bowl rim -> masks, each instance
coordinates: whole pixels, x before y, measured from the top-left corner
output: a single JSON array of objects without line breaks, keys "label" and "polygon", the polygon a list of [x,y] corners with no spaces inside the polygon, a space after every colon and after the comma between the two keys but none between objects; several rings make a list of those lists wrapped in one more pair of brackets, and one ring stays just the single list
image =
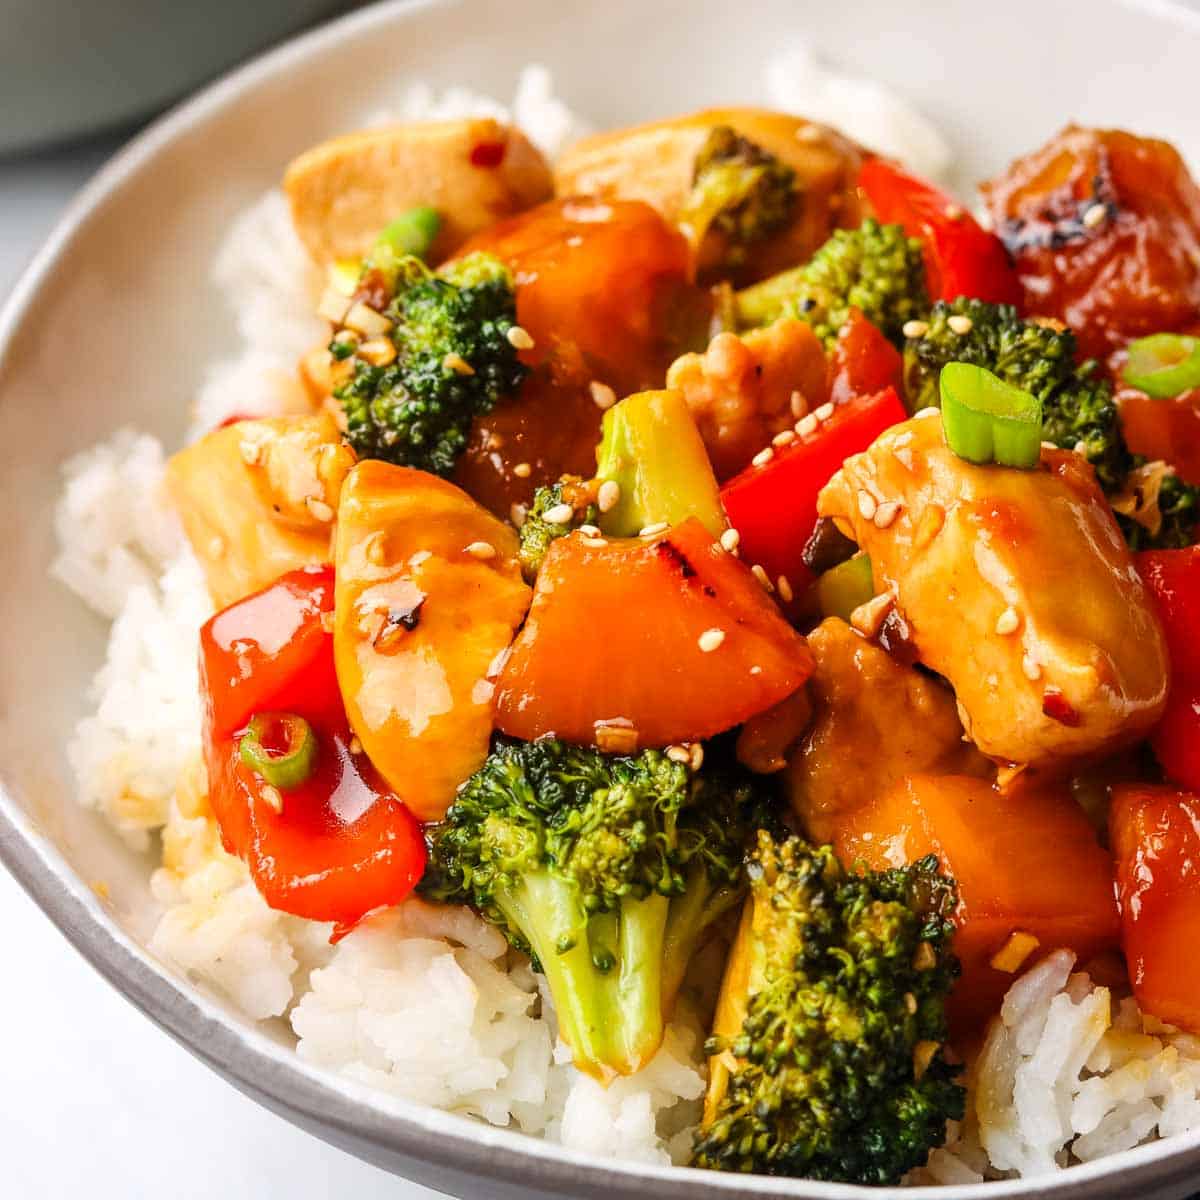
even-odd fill
[{"label": "bowl rim", "polygon": [[[122,929],[49,838],[40,832],[6,785],[0,767],[0,861],[80,955],[120,993],[206,1065],[298,1124],[360,1146],[473,1177],[570,1193],[630,1195],[651,1183],[664,1200],[693,1200],[697,1193],[726,1199],[805,1194],[818,1200],[853,1200],[891,1190],[808,1180],[722,1174],[684,1167],[611,1160],[384,1093],[315,1066],[188,983]],[[242,95],[363,34],[392,27],[457,0],[386,0],[309,29],[248,60],[167,110],[115,153],[72,199],[0,308],[0,390],[22,330],[24,313],[86,233],[91,219],[135,177],[153,168],[160,151],[238,102]],[[958,1185],[954,1194],[998,1200],[1050,1193],[1082,1200],[1100,1179],[1119,1177],[1121,1195],[1179,1184],[1200,1168],[1200,1129],[1078,1165],[1054,1175]],[[1200,13],[1176,0],[1110,0],[1114,4],[1200,31]],[[949,1193],[943,1185],[902,1189],[910,1200],[943,1200]]]}]

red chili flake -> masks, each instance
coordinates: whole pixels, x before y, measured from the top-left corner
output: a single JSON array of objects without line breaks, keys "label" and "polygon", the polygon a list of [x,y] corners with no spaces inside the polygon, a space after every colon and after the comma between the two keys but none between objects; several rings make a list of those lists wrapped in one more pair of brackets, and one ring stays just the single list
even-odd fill
[{"label": "red chili flake", "polygon": [[503,161],[506,151],[505,142],[479,142],[471,149],[469,157],[472,165],[483,168],[494,168],[499,166]]},{"label": "red chili flake", "polygon": [[228,416],[218,423],[215,429],[222,429],[245,420],[252,420],[256,418],[249,414],[235,413]]},{"label": "red chili flake", "polygon": [[1065,698],[1062,692],[1058,688],[1050,686],[1044,689],[1042,712],[1048,717],[1068,727],[1077,727],[1080,721],[1080,715]]}]

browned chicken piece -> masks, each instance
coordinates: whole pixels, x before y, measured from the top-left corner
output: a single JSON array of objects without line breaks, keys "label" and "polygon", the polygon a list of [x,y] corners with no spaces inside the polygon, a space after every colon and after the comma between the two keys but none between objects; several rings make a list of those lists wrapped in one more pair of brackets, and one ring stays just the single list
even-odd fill
[{"label": "browned chicken piece", "polygon": [[953,694],[944,684],[896,660],[878,644],[867,640],[838,618],[828,618],[807,638],[816,664],[808,685],[813,708],[813,722],[788,764],[786,779],[791,805],[809,837],[820,843],[832,839],[839,819],[912,773],[987,775],[991,764],[964,740]]},{"label": "browned chicken piece", "polygon": [[410,123],[343,135],[312,148],[290,163],[283,181],[297,232],[311,256],[319,263],[364,255],[384,227],[404,211],[423,204],[438,209],[442,225],[428,257],[435,263],[450,254],[467,238],[490,225],[547,199],[552,193],[552,175],[542,155],[520,131],[491,119],[475,118],[450,121]]},{"label": "browned chicken piece", "polygon": [[209,434],[170,458],[166,481],[192,547],[202,565],[211,597],[219,609],[269,584],[284,572],[329,560],[332,524],[343,480],[355,461],[353,451],[342,443],[333,416],[323,412],[314,415],[242,421]]},{"label": "browned chicken piece", "polygon": [[819,340],[806,323],[786,317],[766,327],[741,334],[717,333],[704,353],[687,353],[676,360],[667,371],[666,387],[682,391],[704,441],[719,479],[725,479],[745,467],[771,440],[824,401],[826,389],[826,356]]},{"label": "browned chicken piece", "polygon": [[807,687],[803,686],[789,697],[761,713],[754,715],[745,722],[738,736],[735,750],[738,761],[755,773],[770,774],[783,770],[787,766],[788,758],[803,736],[812,718],[812,706]]},{"label": "browned chicken piece", "polygon": [[[715,109],[591,136],[568,148],[555,165],[555,190],[558,195],[583,194],[646,201],[670,221],[684,226],[696,174],[697,161],[714,130],[728,128],[796,172],[790,218],[779,231],[752,246],[744,268],[738,272],[739,282],[747,282],[807,260],[837,227],[857,227],[863,214],[856,184],[863,157],[861,148],[834,130],[793,115],[753,108]],[[717,229],[709,229],[695,248],[699,272],[724,264],[730,257],[731,241]]]},{"label": "browned chicken piece", "polygon": [[819,496],[818,507],[870,555],[876,590],[888,596],[874,606],[876,618],[890,601],[907,623],[916,658],[952,683],[966,731],[983,752],[998,760],[1037,767],[1112,753],[1144,736],[1163,711],[1170,669],[1160,623],[1114,519],[1083,457],[1047,447],[1036,470],[971,465],[947,448],[936,409],[886,431],[866,452],[849,458]]}]

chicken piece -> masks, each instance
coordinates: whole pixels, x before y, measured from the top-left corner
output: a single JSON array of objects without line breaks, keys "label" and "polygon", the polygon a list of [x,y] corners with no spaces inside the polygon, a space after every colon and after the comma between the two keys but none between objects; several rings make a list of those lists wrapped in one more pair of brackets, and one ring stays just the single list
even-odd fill
[{"label": "chicken piece", "polygon": [[[746,247],[745,265],[737,271],[738,282],[749,282],[808,259],[836,227],[857,227],[863,214],[855,185],[864,154],[858,146],[834,130],[793,115],[752,108],[701,111],[701,112],[591,136],[568,148],[554,167],[556,195],[593,195],[607,199],[637,199],[653,205],[671,223],[680,223],[693,191],[698,159],[715,129],[727,127],[795,172],[793,213],[781,230]],[[711,228],[696,248],[699,273],[721,266],[730,258],[731,238]]]},{"label": "chicken piece", "polygon": [[785,317],[764,328],[750,330],[740,335],[729,332],[717,333],[704,353],[688,353],[676,359],[667,372],[666,387],[681,390],[695,419],[719,479],[724,480],[741,470],[777,434],[791,427],[801,417],[824,402],[827,384],[825,352],[808,324]]},{"label": "chicken piece", "polygon": [[812,704],[807,687],[801,687],[790,696],[768,709],[749,718],[742,726],[736,742],[736,756],[739,762],[753,772],[760,774],[772,774],[786,768],[789,757],[800,741],[812,718]]},{"label": "chicken piece", "polygon": [[350,725],[376,769],[421,821],[441,819],[459,786],[485,762],[492,732],[492,676],[523,619],[531,597],[517,562],[517,535],[455,486],[428,473],[377,461],[364,461],[352,471],[343,488],[337,526],[334,649],[337,673]]},{"label": "chicken piece", "polygon": [[412,123],[342,135],[310,149],[289,164],[283,182],[297,232],[312,258],[319,263],[363,256],[386,225],[404,211],[422,204],[437,208],[442,224],[428,256],[434,263],[450,254],[471,235],[551,196],[552,178],[543,156],[519,130],[491,119],[472,118],[449,121]]},{"label": "chicken piece", "polygon": [[865,639],[839,618],[828,618],[809,635],[808,641],[816,666],[808,685],[815,719],[788,764],[786,780],[791,805],[809,837],[816,842],[830,841],[846,817],[913,773],[986,775],[991,768],[986,759],[965,742],[953,695],[943,684],[896,660],[878,644]]},{"label": "chicken piece", "polygon": [[1162,627],[1121,534],[1086,461],[1074,453],[1046,447],[1035,470],[969,464],[945,444],[939,412],[931,410],[884,433],[867,451],[849,458],[819,496],[818,513],[831,518],[870,555],[876,591],[889,594],[905,622],[918,660],[947,678],[954,688],[965,730],[982,751],[998,760],[1035,766],[1111,753],[1143,736],[1162,713],[1170,675]]},{"label": "chicken piece", "polygon": [[241,421],[213,432],[171,457],[167,470],[167,484],[193,548],[202,565],[212,600],[220,609],[269,584],[285,572],[328,561],[332,524],[343,480],[355,461],[353,451],[342,443],[333,416],[324,412],[313,415]]},{"label": "chicken piece", "polygon": [[1008,171],[982,188],[997,230],[1016,261],[1027,311],[1064,320],[1077,334],[1083,354],[1100,357],[1137,335],[1189,327],[1200,318],[1200,192],[1177,151],[1168,143],[1114,130],[1099,130],[1068,126],[1041,148],[1012,164]]}]

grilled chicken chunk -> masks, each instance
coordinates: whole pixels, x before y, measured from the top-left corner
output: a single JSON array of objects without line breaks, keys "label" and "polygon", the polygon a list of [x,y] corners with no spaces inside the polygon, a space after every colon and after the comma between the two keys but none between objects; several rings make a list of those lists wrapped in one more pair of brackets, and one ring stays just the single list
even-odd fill
[{"label": "grilled chicken chunk", "polygon": [[[832,129],[793,115],[753,108],[715,109],[591,136],[568,148],[555,165],[555,190],[558,195],[592,195],[606,199],[638,199],[650,204],[672,223],[684,223],[695,180],[698,160],[715,129],[729,129],[796,173],[791,216],[779,230],[751,247],[741,278],[758,278],[808,259],[836,227],[856,227],[863,213],[855,186],[863,155],[859,147]],[[699,271],[730,261],[731,239],[715,229],[705,233],[696,249]]]},{"label": "grilled chicken chunk", "polygon": [[438,209],[442,225],[428,257],[436,263],[476,232],[548,198],[552,189],[550,170],[540,153],[519,130],[492,120],[476,118],[437,122],[418,122],[353,133],[332,139],[305,152],[289,165],[283,181],[297,232],[313,259],[320,263],[363,255],[383,228],[401,213],[419,204]]},{"label": "grilled chicken chunk", "polygon": [[951,681],[966,731],[983,752],[999,760],[1036,766],[1112,752],[1144,735],[1163,711],[1169,674],[1163,631],[1125,543],[1087,463],[1074,453],[1044,448],[1039,467],[1029,471],[969,464],[945,444],[939,413],[930,411],[887,431],[865,452],[848,459],[819,496],[818,513],[831,518],[870,555],[876,589],[889,594],[909,626],[918,659]]},{"label": "grilled chicken chunk", "polygon": [[818,843],[831,840],[839,827],[839,818],[869,802],[910,774],[987,774],[991,767],[987,760],[963,740],[963,727],[957,715],[954,697],[945,685],[896,660],[878,644],[864,638],[839,618],[828,618],[809,635],[808,643],[816,664],[808,685],[814,720],[788,764],[786,779],[790,803],[809,837]]},{"label": "grilled chicken chunk", "polygon": [[336,422],[328,412],[307,416],[242,421],[212,432],[173,456],[168,464],[167,483],[192,546],[204,570],[210,595],[220,609],[272,582],[283,573],[328,560],[332,526],[342,482],[355,461],[351,448],[342,444]]}]

